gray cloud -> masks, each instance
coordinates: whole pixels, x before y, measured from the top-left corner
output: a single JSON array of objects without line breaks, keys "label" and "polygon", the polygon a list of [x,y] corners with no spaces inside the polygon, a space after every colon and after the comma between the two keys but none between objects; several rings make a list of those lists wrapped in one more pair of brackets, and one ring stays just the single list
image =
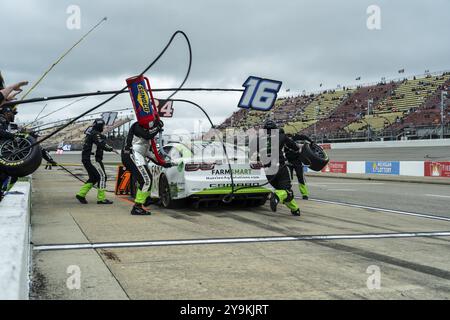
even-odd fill
[{"label": "gray cloud", "polygon": [[[351,0],[281,1],[146,1],[142,0],[114,1],[98,0],[94,1],[8,0],[1,3],[2,56],[0,67],[8,83],[24,79],[34,81],[65,50],[101,18],[107,15],[108,21],[92,34],[56,67],[31,96],[62,94],[91,90],[122,88],[126,77],[140,72],[159,52],[176,29],[184,30],[191,39],[194,57],[192,73],[187,85],[239,87],[250,74],[284,81],[284,87],[293,90],[317,90],[322,82],[323,88],[355,84],[355,76],[362,76],[362,82],[374,82],[384,76],[388,78],[399,76],[396,72],[399,68],[406,68],[406,74],[422,73],[426,69],[437,71],[449,68],[450,45],[448,41],[450,3],[444,0],[424,1]],[[180,38],[149,74],[154,86],[175,85],[181,81],[187,66],[187,50],[185,44]],[[234,111],[239,98],[238,94],[183,94],[178,97],[188,97],[204,105],[218,123]],[[381,7],[381,30],[371,31],[366,28],[366,8],[373,3]],[[81,8],[82,30],[66,29],[67,7],[76,3]],[[62,114],[56,114],[53,120],[72,116],[94,105],[101,99],[89,98]],[[196,120],[197,114],[186,106],[180,106],[169,126],[174,128],[187,118]],[[20,107],[20,119],[32,120],[43,105]],[[129,98],[124,95],[101,110],[130,106]],[[51,111],[67,102],[51,102],[46,110]]]}]

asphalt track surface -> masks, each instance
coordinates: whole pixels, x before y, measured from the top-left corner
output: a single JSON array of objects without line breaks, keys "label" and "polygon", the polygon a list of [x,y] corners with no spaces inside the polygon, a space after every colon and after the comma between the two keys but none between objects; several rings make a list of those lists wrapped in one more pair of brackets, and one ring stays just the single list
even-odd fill
[{"label": "asphalt track surface", "polygon": [[[449,186],[402,182],[354,180],[316,177],[307,178],[312,200],[298,200],[302,211],[301,218],[291,216],[288,210],[281,206],[274,214],[267,205],[257,208],[247,208],[238,206],[196,209],[189,207],[178,210],[167,210],[154,205],[150,217],[136,217],[129,214],[132,204],[128,198],[108,195],[116,203],[107,207],[95,204],[95,193],[88,196],[90,204],[80,205],[74,197],[80,186],[79,182],[61,170],[46,171],[41,168],[33,176],[32,238],[34,243],[33,260],[32,299],[393,299],[450,299],[450,241]],[[66,285],[74,267],[81,272],[80,289],[71,289]],[[370,285],[372,270],[380,270],[380,289]],[[86,178],[82,167],[70,167],[79,177]],[[116,171],[114,166],[108,166],[108,173],[112,178]],[[65,162],[72,161],[72,155],[63,155]],[[113,182],[109,181],[107,189],[113,189]]]}]

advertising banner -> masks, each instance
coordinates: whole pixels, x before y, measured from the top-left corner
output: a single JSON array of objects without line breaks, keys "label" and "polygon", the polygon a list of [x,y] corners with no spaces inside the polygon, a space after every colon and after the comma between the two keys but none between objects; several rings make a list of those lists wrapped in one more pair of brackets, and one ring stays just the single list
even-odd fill
[{"label": "advertising banner", "polygon": [[347,162],[345,161],[331,161],[320,171],[324,172],[329,173],[347,173]]},{"label": "advertising banner", "polygon": [[424,168],[425,176],[436,177],[450,177],[450,162],[439,162],[425,161],[424,164]]},{"label": "advertising banner", "polygon": [[399,175],[400,171],[400,165],[399,161],[366,161],[366,174],[380,174],[395,175]]}]

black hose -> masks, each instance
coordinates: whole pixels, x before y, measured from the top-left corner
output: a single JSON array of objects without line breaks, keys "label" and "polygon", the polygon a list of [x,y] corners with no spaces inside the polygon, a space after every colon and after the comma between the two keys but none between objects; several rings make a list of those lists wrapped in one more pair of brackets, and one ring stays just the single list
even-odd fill
[{"label": "black hose", "polygon": [[[183,99],[172,99],[169,101],[180,102],[184,102],[193,105],[202,111],[208,120],[212,128],[214,129],[215,127],[211,119],[205,109],[198,104],[192,101]],[[234,179],[230,161],[227,152],[225,144],[221,139],[221,142],[227,161],[230,173],[231,185],[232,189],[231,192],[231,196],[234,192]]]},{"label": "black hose", "polygon": [[[123,88],[115,93],[110,97],[88,110],[84,112],[53,132],[46,136],[42,139],[36,142],[31,145],[16,151],[11,155],[14,155],[33,147],[43,142],[52,137],[82,117],[99,108],[112,100],[122,93],[128,88],[125,85]],[[139,75],[140,76],[144,74],[159,60],[169,47],[176,36],[176,35],[181,34],[186,40],[188,44],[190,58],[188,70],[184,79],[180,87],[175,90],[168,98],[172,97],[179,91],[186,81],[189,75],[192,62],[192,54],[190,42],[186,34],[182,31],[178,29],[171,37],[169,41],[163,49],[159,54]]]},{"label": "black hose", "polygon": [[[41,97],[18,101],[4,103],[2,106],[6,106],[24,104],[34,103],[54,100],[69,99],[81,97],[97,96],[113,94],[117,93],[122,94],[129,93],[129,90],[113,90],[109,91],[101,91],[81,93],[64,95],[53,96],[47,97]],[[194,91],[192,92],[201,91],[207,91],[211,92],[215,91],[232,92],[243,92],[245,89],[233,88],[158,88],[152,90],[152,92],[159,92],[182,91]]]},{"label": "black hose", "polygon": [[[225,144],[221,139],[221,142],[227,161],[230,173],[231,183],[231,192],[223,197],[222,200],[223,202],[227,203],[231,202],[235,193],[240,190],[250,188],[254,188],[254,186],[244,186],[236,188],[234,182],[233,172],[231,166],[228,154],[226,148]],[[201,110],[208,120],[213,130],[215,127],[211,119],[205,109],[198,104],[192,101],[184,99],[172,99],[169,101],[178,102],[183,102],[188,103],[196,107]],[[263,184],[258,186],[261,187],[270,184],[277,176],[279,171],[283,168],[287,166],[287,164],[283,164],[278,170],[276,174],[269,180]]]},{"label": "black hose", "polygon": [[[88,182],[86,181],[85,181],[72,172],[68,169],[62,165],[58,163],[56,163],[56,166],[58,166],[62,168],[65,171],[78,180],[84,184]],[[115,193],[115,191],[107,190],[104,191],[111,193]],[[96,189],[99,189],[95,186],[92,186]]]}]

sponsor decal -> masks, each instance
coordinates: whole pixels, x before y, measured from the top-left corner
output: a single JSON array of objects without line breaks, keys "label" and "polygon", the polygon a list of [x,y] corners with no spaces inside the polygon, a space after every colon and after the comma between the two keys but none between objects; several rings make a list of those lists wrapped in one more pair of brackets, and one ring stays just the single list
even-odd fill
[{"label": "sponsor decal", "polygon": [[399,161],[366,161],[365,166],[365,173],[368,174],[380,174],[399,175],[400,171],[400,165]]},{"label": "sponsor decal", "polygon": [[170,183],[169,187],[170,189],[170,193],[171,197],[177,198],[180,190],[179,189],[177,183],[171,182]]},{"label": "sponsor decal", "polygon": [[127,170],[124,166],[118,166],[118,171],[116,183],[115,194],[118,195],[126,195],[130,194],[131,180],[131,172]]},{"label": "sponsor decal", "polygon": [[[210,184],[209,187],[212,188],[219,188],[226,187],[230,187],[233,185],[230,183],[218,183],[216,184]],[[234,185],[237,187],[244,187],[242,186],[251,187],[258,187],[259,185],[259,183],[235,183]]]},{"label": "sponsor decal", "polygon": [[146,90],[143,85],[139,83],[137,86],[138,93],[137,94],[137,100],[139,104],[139,105],[145,113],[151,113],[150,110],[149,96],[148,95]]},{"label": "sponsor decal", "polygon": [[450,177],[450,162],[437,162],[425,161],[424,164],[424,170],[425,176],[436,177]]},{"label": "sponsor decal", "polygon": [[177,169],[179,173],[183,172],[184,168],[184,162],[182,161],[178,164]]},{"label": "sponsor decal", "polygon": [[324,172],[331,173],[347,173],[347,162],[345,161],[331,161],[320,171]]},{"label": "sponsor decal", "polygon": [[[233,175],[247,175],[252,173],[252,169],[246,169],[242,168],[244,169],[232,169],[233,171]],[[230,170],[228,169],[213,169],[211,172],[212,175],[228,175],[230,174]]]}]

